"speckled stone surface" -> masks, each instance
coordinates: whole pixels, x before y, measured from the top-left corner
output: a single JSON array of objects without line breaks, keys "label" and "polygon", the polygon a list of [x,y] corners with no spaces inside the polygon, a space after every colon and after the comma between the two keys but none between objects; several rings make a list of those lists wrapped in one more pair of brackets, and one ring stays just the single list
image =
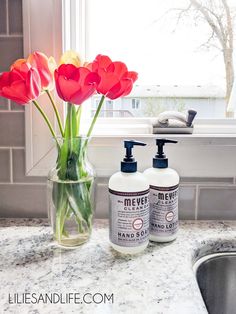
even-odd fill
[{"label": "speckled stone surface", "polygon": [[[199,258],[209,253],[224,251],[236,251],[236,222],[181,222],[177,240],[167,244],[159,244],[151,243],[144,253],[134,256],[122,256],[111,249],[108,240],[108,223],[104,220],[97,220],[90,241],[77,249],[65,249],[58,247],[52,239],[51,229],[44,220],[29,219],[23,220],[0,219],[0,313],[83,313],[87,314],[102,313],[115,313],[182,314],[202,314],[207,312],[198,288],[193,269],[194,262]],[[37,300],[40,294],[51,293],[64,296],[69,293],[76,293],[80,295],[82,301],[78,304],[73,303],[67,304],[46,304],[40,301],[36,304],[9,304],[9,292],[11,297],[18,292],[19,300],[23,293],[35,294]],[[109,301],[99,304],[85,304],[82,297],[88,293],[113,295],[113,302]]]}]

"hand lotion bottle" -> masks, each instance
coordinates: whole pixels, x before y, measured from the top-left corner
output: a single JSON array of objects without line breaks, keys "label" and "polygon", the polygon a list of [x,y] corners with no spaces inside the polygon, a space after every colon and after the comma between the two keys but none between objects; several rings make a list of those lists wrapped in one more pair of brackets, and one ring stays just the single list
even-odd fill
[{"label": "hand lotion bottle", "polygon": [[141,173],[137,171],[137,163],[133,157],[132,152],[132,148],[136,145],[141,146],[145,146],[146,144],[132,140],[125,140],[124,145],[126,152],[125,157],[121,163],[121,171],[112,175],[109,181],[109,237],[111,246],[118,252],[126,254],[135,254],[141,252],[147,247],[149,240],[149,185],[145,176]]},{"label": "hand lotion bottle", "polygon": [[178,173],[175,170],[168,167],[168,160],[162,149],[166,143],[178,143],[175,141],[160,138],[155,140],[159,150],[153,159],[153,167],[144,171],[144,174],[148,180],[150,187],[150,240],[157,242],[168,242],[173,240],[177,237],[178,225],[178,199],[179,177]]}]

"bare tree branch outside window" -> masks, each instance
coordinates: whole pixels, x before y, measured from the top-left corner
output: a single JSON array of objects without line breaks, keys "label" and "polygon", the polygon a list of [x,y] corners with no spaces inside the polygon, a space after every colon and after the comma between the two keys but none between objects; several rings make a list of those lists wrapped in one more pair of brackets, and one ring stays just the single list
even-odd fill
[{"label": "bare tree branch outside window", "polygon": [[[225,73],[226,81],[226,103],[227,105],[230,97],[234,79],[234,70],[233,59],[234,43],[235,19],[236,21],[235,9],[229,5],[229,0],[189,0],[189,5],[185,9],[181,8],[181,9],[175,8],[178,12],[177,20],[177,24],[181,22],[181,19],[186,18],[190,18],[194,19],[196,26],[201,22],[207,23],[209,27],[209,37],[206,43],[202,44],[206,47],[209,48],[213,47],[218,49],[221,51],[224,62]],[[234,113],[229,111],[226,105],[226,117],[232,117]]]}]

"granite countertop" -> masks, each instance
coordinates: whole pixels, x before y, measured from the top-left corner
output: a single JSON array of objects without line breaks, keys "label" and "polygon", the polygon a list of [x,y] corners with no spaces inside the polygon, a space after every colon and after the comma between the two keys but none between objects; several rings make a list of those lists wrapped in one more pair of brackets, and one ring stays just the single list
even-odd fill
[{"label": "granite countertop", "polygon": [[[77,249],[66,249],[58,247],[52,239],[51,230],[45,220],[33,219],[16,220],[8,219],[0,219],[0,305],[1,313],[58,313],[103,313],[113,313],[184,314],[202,314],[207,312],[199,291],[193,270],[193,263],[199,258],[207,254],[222,251],[236,251],[236,222],[196,222],[186,221],[180,223],[180,228],[177,240],[171,243],[165,244],[151,243],[144,253],[134,256],[122,256],[111,249],[108,240],[108,224],[106,220],[97,220],[90,241]],[[76,302],[66,303],[46,304],[40,299],[40,295],[45,297],[46,294],[59,296],[65,301],[66,295],[77,295]],[[22,301],[22,294],[27,292],[28,304],[11,304]],[[87,304],[83,302],[85,295],[89,303],[94,296],[96,302],[105,301],[99,304],[92,303]],[[38,304],[29,303],[37,300]]]}]

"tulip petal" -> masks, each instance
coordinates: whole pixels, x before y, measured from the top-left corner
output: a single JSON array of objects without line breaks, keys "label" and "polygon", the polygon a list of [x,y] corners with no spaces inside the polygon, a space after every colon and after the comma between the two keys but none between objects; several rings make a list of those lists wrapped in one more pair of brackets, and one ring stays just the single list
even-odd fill
[{"label": "tulip petal", "polygon": [[93,84],[97,86],[99,83],[101,79],[99,75],[98,74],[94,72],[90,72],[86,77],[84,81],[85,86],[86,85],[90,85]]},{"label": "tulip petal", "polygon": [[[59,96],[65,101],[71,101],[71,95],[75,94],[79,89],[80,91],[80,86],[77,81],[72,80],[60,75],[59,76],[56,82],[56,86]],[[59,86],[59,90],[58,88]]]},{"label": "tulip petal", "polygon": [[118,77],[119,79],[128,71],[127,66],[122,62],[118,62],[118,61],[116,62],[112,62],[107,69],[108,73],[110,71],[115,72],[115,73]]},{"label": "tulip petal", "polygon": [[60,65],[58,69],[57,68],[56,72],[57,70],[60,77],[61,75],[69,79],[72,77],[73,77],[74,72],[77,70],[77,67],[72,64],[63,64],[61,65]]},{"label": "tulip petal", "polygon": [[100,55],[97,55],[95,59],[95,63],[97,63],[99,68],[105,69],[109,68],[108,67],[112,62],[112,61],[108,56],[99,54]]},{"label": "tulip petal", "polygon": [[[96,71],[97,69],[97,63],[95,67],[93,62],[91,63],[87,63],[86,68],[87,68],[91,71]],[[96,69],[92,69],[95,68],[96,67]]]},{"label": "tulip petal", "polygon": [[114,100],[120,97],[128,95],[131,91],[133,86],[133,84],[132,80],[128,79],[122,79],[124,80],[120,80],[120,82],[111,89],[109,91],[106,96],[110,99]]},{"label": "tulip petal", "polygon": [[81,66],[82,62],[82,58],[80,56],[77,52],[72,50],[69,50],[67,51],[62,55],[60,60],[60,64],[72,64],[76,66],[77,67]]},{"label": "tulip petal", "polygon": [[121,80],[122,87],[123,89],[123,93],[122,95],[123,97],[128,95],[132,91],[133,85],[133,81],[129,79],[125,79]]},{"label": "tulip petal", "polygon": [[11,65],[10,70],[17,69],[21,69],[21,65],[25,63],[26,63],[26,59],[18,59]]},{"label": "tulip petal", "polygon": [[126,79],[124,78],[132,79],[133,83],[138,79],[138,73],[133,71],[127,71],[123,76],[122,78]]},{"label": "tulip petal", "polygon": [[40,52],[36,51],[28,57],[27,62],[28,62],[32,65],[31,66],[36,68],[37,69],[40,76],[42,88],[48,88],[48,86],[52,83],[53,79],[53,74],[50,69],[49,62],[49,60],[46,55]]},{"label": "tulip petal", "polygon": [[97,91],[102,94],[105,95],[106,95],[109,90],[119,82],[119,80],[117,76],[113,73],[109,72],[107,72],[103,69],[99,69],[98,71],[98,75],[99,75],[101,79],[100,78],[100,83],[98,84]]},{"label": "tulip petal", "polygon": [[9,72],[9,75],[10,83],[15,81],[18,80],[24,80],[27,76],[27,74],[29,70],[29,67],[27,71],[26,70],[24,67],[23,71],[14,68],[14,69]]},{"label": "tulip petal", "polygon": [[39,74],[37,70],[33,68],[31,68],[28,73],[25,84],[26,86],[26,87],[28,98],[33,100],[34,99],[38,97],[40,93],[41,89],[41,82]]},{"label": "tulip petal", "polygon": [[19,82],[14,82],[11,86],[7,86],[3,87],[2,92],[2,96],[7,98],[19,104],[24,104],[28,103],[31,99],[30,99],[26,96],[27,94],[26,88],[24,82],[22,81],[17,81]]},{"label": "tulip petal", "polygon": [[70,78],[76,81],[78,81],[79,84],[83,84],[84,81],[86,77],[90,72],[90,70],[88,68],[84,67],[79,67],[78,69],[77,67],[73,73]]},{"label": "tulip petal", "polygon": [[80,105],[87,99],[91,96],[93,95],[96,90],[95,86],[91,85],[84,86],[74,94],[71,96],[70,101],[75,104]]},{"label": "tulip petal", "polygon": [[11,84],[10,83],[10,79],[9,75],[10,77],[10,72],[3,72],[0,76],[0,94],[2,89],[4,86]]},{"label": "tulip petal", "polygon": [[54,74],[55,84],[58,96],[62,99],[64,100],[62,92],[60,88],[59,81],[58,83],[59,75],[58,70],[55,70]]},{"label": "tulip petal", "polygon": [[119,82],[115,85],[107,92],[106,97],[113,100],[121,96],[122,94],[121,83]]}]

